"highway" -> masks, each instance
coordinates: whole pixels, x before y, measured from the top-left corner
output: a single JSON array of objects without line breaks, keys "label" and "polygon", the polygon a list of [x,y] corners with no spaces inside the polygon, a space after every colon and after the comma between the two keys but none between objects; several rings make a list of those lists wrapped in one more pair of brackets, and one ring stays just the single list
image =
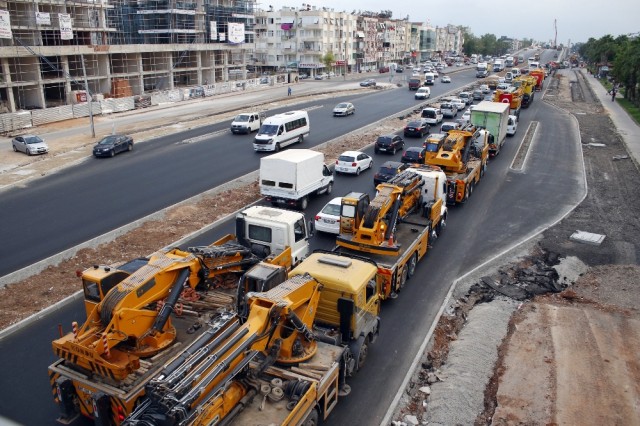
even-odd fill
[{"label": "highway", "polygon": [[[486,174],[466,204],[451,209],[446,228],[399,297],[383,304],[380,336],[370,350],[364,370],[350,381],[352,392],[336,409],[329,419],[329,424],[372,425],[380,422],[387,410],[453,281],[461,275],[559,219],[581,199],[585,191],[580,143],[575,123],[569,116],[544,103],[537,95],[534,104],[522,112],[517,136],[508,139],[499,156],[491,160]],[[17,203],[43,203],[37,185],[61,192],[58,197],[49,197],[46,213],[51,217],[69,217],[68,225],[59,225],[73,234],[61,244],[59,230],[46,230],[48,238],[37,238],[40,248],[38,258],[84,240],[257,168],[259,156],[251,150],[249,137],[246,145],[238,145],[239,138],[220,136],[204,143],[181,145],[174,141],[195,136],[190,133],[171,137],[139,147],[132,156],[120,159],[118,163],[97,163],[95,167],[61,173],[22,190],[32,197],[19,196],[18,191],[2,194]],[[77,301],[0,341],[0,362],[6,366],[0,397],[0,414],[26,425],[53,425],[58,409],[53,402],[46,372],[47,366],[54,361],[50,341],[58,336],[58,323],[68,329],[72,320],[82,320],[82,303]],[[313,135],[304,145],[309,147],[415,104],[412,93],[404,88],[309,103]],[[351,190],[373,193],[373,172],[367,171],[358,177],[337,175],[332,196],[339,196]],[[509,167],[528,126],[533,121],[540,123],[523,171],[512,171]],[[233,232],[233,223],[225,222],[215,229],[191,240],[186,245],[208,244],[222,235]],[[330,116],[330,107],[347,98],[356,105],[357,113],[353,117],[335,119]],[[457,74],[451,86],[437,83],[431,96],[475,78],[470,71]],[[14,265],[29,264],[27,249],[15,250],[21,239],[14,237],[9,244],[15,251]],[[311,239],[312,248],[332,248],[335,237],[319,234]],[[312,199],[306,213],[310,219],[331,197],[321,196]],[[92,226],[79,227],[69,212],[86,208],[81,217]],[[369,147],[364,151],[373,156],[377,166],[393,156],[373,153]],[[69,204],[83,194],[93,194],[90,202]],[[421,140],[406,138],[407,146],[418,146]],[[89,424],[81,419],[74,424]],[[93,228],[96,221],[102,231]],[[234,149],[227,148],[234,141]]]}]

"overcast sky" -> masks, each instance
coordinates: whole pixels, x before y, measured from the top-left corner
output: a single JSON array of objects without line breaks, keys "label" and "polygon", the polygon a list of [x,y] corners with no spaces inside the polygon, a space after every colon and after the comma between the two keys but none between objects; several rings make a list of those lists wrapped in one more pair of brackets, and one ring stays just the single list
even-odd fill
[{"label": "overcast sky", "polygon": [[[433,26],[460,25],[469,27],[474,35],[478,37],[486,33],[516,38],[530,38],[544,42],[555,39],[554,20],[557,20],[557,41],[564,44],[587,41],[589,37],[599,38],[607,34],[615,36],[640,32],[640,1],[636,0],[539,0],[518,1],[496,0],[368,0],[324,0],[320,2],[309,1],[310,5],[333,8],[337,11],[344,11],[350,13],[354,10],[367,10],[372,11],[391,10],[394,18],[402,19],[408,15],[411,22],[428,22]],[[259,0],[260,8],[267,10],[270,4],[279,10],[282,6],[299,7],[308,1]]]}]

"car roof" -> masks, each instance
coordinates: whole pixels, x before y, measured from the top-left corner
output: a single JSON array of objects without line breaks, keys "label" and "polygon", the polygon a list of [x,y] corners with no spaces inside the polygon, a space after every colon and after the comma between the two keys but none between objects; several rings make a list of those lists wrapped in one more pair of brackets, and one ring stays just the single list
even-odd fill
[{"label": "car roof", "polygon": [[335,197],[326,204],[335,204],[340,205],[342,201],[342,197]]},{"label": "car roof", "polygon": [[415,147],[409,147],[404,151],[421,151],[425,149],[424,147],[419,147],[413,146]]},{"label": "car roof", "polygon": [[346,151],[340,154],[341,156],[344,155],[356,156],[363,153],[364,152],[359,151],[355,151],[351,150],[350,151]]},{"label": "car roof", "polygon": [[400,167],[404,164],[403,163],[396,161],[389,160],[391,161],[387,161],[382,164],[381,167],[386,167],[391,168],[396,167],[394,168]]}]

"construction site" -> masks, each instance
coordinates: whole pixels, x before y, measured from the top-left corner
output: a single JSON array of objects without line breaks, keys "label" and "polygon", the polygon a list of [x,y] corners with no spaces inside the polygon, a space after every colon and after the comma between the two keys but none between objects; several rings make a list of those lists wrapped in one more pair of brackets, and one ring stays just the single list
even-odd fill
[{"label": "construction site", "polygon": [[[50,111],[47,115],[79,115],[69,107],[82,102],[88,115],[87,102],[129,98],[131,105],[135,96],[201,86],[199,94],[218,83],[248,78],[246,63],[253,44],[256,0],[205,0],[183,1],[169,0],[60,2],[56,0],[14,0],[4,2],[4,10],[0,10],[0,58],[2,65],[0,84],[0,110],[3,131],[22,126],[6,124],[21,119],[10,113],[52,109],[63,106],[68,109]],[[42,116],[32,124],[53,121],[52,117]]]}]

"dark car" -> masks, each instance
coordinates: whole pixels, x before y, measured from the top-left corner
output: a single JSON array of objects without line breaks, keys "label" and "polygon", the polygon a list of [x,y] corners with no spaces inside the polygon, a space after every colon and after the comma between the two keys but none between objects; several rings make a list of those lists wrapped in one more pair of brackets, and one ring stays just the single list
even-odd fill
[{"label": "dark car", "polygon": [[395,154],[399,150],[404,149],[404,141],[401,136],[396,135],[393,134],[389,135],[384,135],[378,137],[375,143],[374,149],[375,153],[384,152],[389,152]]},{"label": "dark car", "polygon": [[374,187],[381,183],[386,182],[402,171],[408,168],[408,164],[396,161],[388,161],[383,163],[379,170],[374,176]]},{"label": "dark car", "polygon": [[397,72],[395,73],[403,73],[404,69],[402,67],[398,66],[395,71]]},{"label": "dark car", "polygon": [[484,96],[482,90],[476,89],[478,90],[474,90],[472,94],[472,97],[474,101],[479,100],[483,100]]},{"label": "dark car", "polygon": [[401,163],[413,163],[424,164],[425,154],[428,148],[422,147],[408,147],[404,152],[401,158]]},{"label": "dark car", "polygon": [[372,79],[369,79],[362,81],[359,86],[366,87],[376,86],[377,83],[376,80]]},{"label": "dark car", "polygon": [[112,157],[121,152],[133,150],[133,137],[126,135],[108,135],[98,142],[93,149],[93,155],[97,157]]},{"label": "dark car", "polygon": [[378,73],[385,73],[390,71],[390,68],[387,66],[382,66],[384,67],[380,67],[378,71],[380,72]]},{"label": "dark car", "polygon": [[425,119],[420,119],[414,120],[408,122],[404,128],[404,136],[412,136],[423,137],[429,133],[430,127]]}]

